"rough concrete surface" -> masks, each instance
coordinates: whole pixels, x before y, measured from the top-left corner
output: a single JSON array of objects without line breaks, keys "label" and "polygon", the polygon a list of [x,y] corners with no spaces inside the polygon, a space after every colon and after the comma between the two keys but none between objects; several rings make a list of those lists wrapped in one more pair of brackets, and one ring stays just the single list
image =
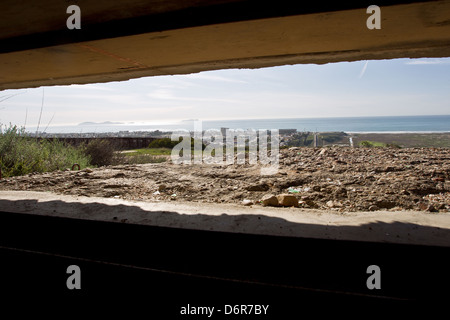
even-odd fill
[{"label": "rough concrete surface", "polygon": [[[309,63],[319,64],[332,62],[378,59],[433,57],[446,57],[450,55],[450,26],[449,22],[450,1],[432,1],[428,2],[381,7],[381,30],[369,30],[365,24],[369,16],[365,8],[268,18],[229,22],[187,27],[170,30],[161,30],[162,25],[156,25],[161,31],[120,36],[121,29],[107,38],[81,42],[74,39],[72,43],[30,49],[15,50],[0,54],[0,90],[52,85],[105,82],[149,76],[192,73],[201,71],[231,68],[257,68],[290,64]],[[60,8],[60,17],[53,22],[60,28],[65,28],[64,6]],[[10,16],[28,22],[26,15],[36,16],[35,11]],[[114,19],[114,10],[123,11],[113,7],[110,13],[101,13],[108,19]],[[4,37],[13,36],[18,28],[13,31],[6,27]],[[36,29],[35,33],[52,31],[55,27],[48,30],[38,23],[42,30]],[[12,38],[14,45],[27,40]],[[48,11],[49,18],[52,22],[53,11]],[[16,26],[9,19],[5,24]],[[66,40],[72,33],[61,37]],[[5,12],[16,8],[12,5]]]},{"label": "rough concrete surface", "polygon": [[246,207],[234,204],[219,204],[183,202],[171,203],[132,201],[108,198],[60,195],[48,192],[12,191],[0,191],[0,207],[2,211],[65,217],[72,218],[169,227],[269,235],[304,237],[343,240],[353,240],[426,245],[450,246],[450,213],[430,214],[412,211],[392,212],[385,211],[338,214],[333,212],[294,208]]}]

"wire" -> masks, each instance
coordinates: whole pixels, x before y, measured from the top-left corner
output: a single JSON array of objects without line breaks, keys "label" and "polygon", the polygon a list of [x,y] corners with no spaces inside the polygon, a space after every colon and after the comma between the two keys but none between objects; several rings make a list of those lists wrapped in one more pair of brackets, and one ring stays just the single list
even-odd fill
[{"label": "wire", "polygon": [[140,270],[170,274],[181,276],[201,278],[202,279],[216,280],[239,283],[266,286],[294,289],[324,293],[328,293],[344,295],[357,296],[382,299],[405,301],[411,300],[410,299],[386,296],[373,295],[355,292],[351,292],[335,290],[311,288],[306,287],[271,283],[256,281],[238,279],[222,277],[200,274],[196,274],[176,271],[159,269],[120,263],[96,260],[87,258],[77,257],[59,254],[45,252],[11,247],[0,246],[0,249],[3,249],[15,251],[49,256],[68,259],[101,264],[121,267]]}]

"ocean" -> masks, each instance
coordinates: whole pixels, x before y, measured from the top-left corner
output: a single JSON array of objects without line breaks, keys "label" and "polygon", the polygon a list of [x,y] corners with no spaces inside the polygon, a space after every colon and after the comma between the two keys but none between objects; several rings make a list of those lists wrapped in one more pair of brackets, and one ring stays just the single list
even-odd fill
[{"label": "ocean", "polygon": [[[351,133],[365,133],[378,132],[382,133],[397,132],[450,132],[450,115],[432,115],[428,116],[395,116],[373,117],[345,117],[323,118],[303,118],[281,119],[259,119],[202,121],[202,129],[219,129],[223,127],[231,129],[296,129],[299,131],[322,132],[340,131]],[[173,131],[177,129],[184,129],[192,131],[194,120],[187,120],[183,121],[156,125],[127,123],[119,124],[90,124],[70,126],[56,126],[48,127],[46,133],[88,133],[93,132],[97,133],[127,131],[152,131],[156,130],[165,131]],[[34,132],[36,128],[29,127],[27,131]]]}]

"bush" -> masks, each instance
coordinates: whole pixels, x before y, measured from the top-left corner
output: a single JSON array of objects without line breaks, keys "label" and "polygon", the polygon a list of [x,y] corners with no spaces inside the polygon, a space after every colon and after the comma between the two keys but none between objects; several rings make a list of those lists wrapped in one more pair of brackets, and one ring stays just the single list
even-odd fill
[{"label": "bush", "polygon": [[97,166],[103,166],[115,164],[119,162],[120,155],[115,152],[117,146],[112,142],[108,140],[104,139],[91,139],[87,144],[82,147],[82,149],[87,156],[89,156],[91,164]]},{"label": "bush", "polygon": [[179,143],[178,141],[171,141],[171,139],[169,138],[161,138],[159,139],[154,140],[149,144],[148,148],[167,148],[171,149]]},{"label": "bush", "polygon": [[374,145],[372,142],[368,141],[361,141],[360,144],[360,146],[365,147],[373,147]]},{"label": "bush", "polygon": [[[181,136],[178,141],[173,141],[169,138],[163,138],[157,139],[151,142],[150,143],[148,147],[149,148],[167,148],[171,149],[173,148],[182,141],[182,140]],[[194,146],[194,140],[195,139],[191,138],[191,147],[193,150]],[[202,150],[204,150],[206,146],[206,145],[202,143]]]},{"label": "bush", "polygon": [[67,146],[62,142],[55,139],[50,140],[33,138],[26,135],[24,128],[19,128],[16,126],[3,127],[0,123],[0,165],[3,177],[22,175],[34,172],[45,172],[64,169],[70,167],[75,163],[79,163],[80,167],[85,167],[89,166],[89,158],[80,150],[72,146]]}]

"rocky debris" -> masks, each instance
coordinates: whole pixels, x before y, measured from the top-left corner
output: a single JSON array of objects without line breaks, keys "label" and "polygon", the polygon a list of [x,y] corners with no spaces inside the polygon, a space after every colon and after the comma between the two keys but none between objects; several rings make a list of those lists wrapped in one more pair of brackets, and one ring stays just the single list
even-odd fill
[{"label": "rocky debris", "polygon": [[222,165],[178,165],[170,163],[113,166],[98,168],[86,168],[79,171],[57,171],[43,174],[35,173],[23,176],[0,179],[0,190],[16,190],[49,191],[61,194],[106,197],[116,197],[127,200],[150,201],[177,201],[231,203],[239,204],[248,199],[255,205],[272,206],[280,206],[278,198],[282,195],[291,196],[290,201],[296,206],[322,210],[339,211],[418,210],[426,212],[450,212],[450,149],[440,148],[362,148],[329,147],[325,148],[295,148],[279,150],[281,154],[278,173],[263,177],[259,165],[240,164]]},{"label": "rocky debris", "polygon": [[112,177],[115,178],[124,178],[126,177],[125,173],[121,172],[120,172],[116,174]]},{"label": "rocky debris", "polygon": [[288,194],[280,194],[282,195],[277,195],[276,197],[280,206],[289,207],[297,207],[298,205],[298,200],[294,195]]},{"label": "rocky debris", "polygon": [[[302,205],[303,207],[316,209],[319,208],[319,205],[315,202],[313,200],[305,199],[306,200],[302,200]],[[300,205],[300,202],[299,203]]]},{"label": "rocky debris", "polygon": [[247,187],[246,190],[251,191],[265,191],[269,190],[270,186],[264,183],[262,184],[258,184],[252,185]]},{"label": "rocky debris", "polygon": [[242,203],[244,206],[248,206],[253,205],[253,201],[248,199],[244,199],[242,202]]},{"label": "rocky debris", "polygon": [[264,206],[277,206],[279,205],[277,196],[271,195],[266,195],[261,198],[261,204]]},{"label": "rocky debris", "polygon": [[326,202],[326,205],[330,208],[342,208],[343,206],[344,205],[340,202],[335,200],[330,200]]},{"label": "rocky debris", "polygon": [[433,204],[430,204],[426,202],[420,202],[418,206],[420,210],[424,211],[433,212],[438,212],[438,211],[434,206]]}]

